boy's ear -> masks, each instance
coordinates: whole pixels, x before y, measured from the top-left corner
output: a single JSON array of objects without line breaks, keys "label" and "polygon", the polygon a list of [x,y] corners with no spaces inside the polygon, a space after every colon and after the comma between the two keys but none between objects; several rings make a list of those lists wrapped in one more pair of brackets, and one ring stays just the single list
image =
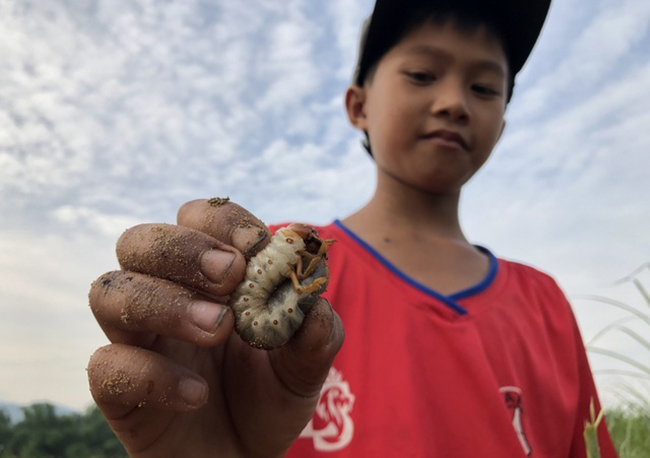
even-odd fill
[{"label": "boy's ear", "polygon": [[367,130],[365,109],[366,93],[365,88],[352,84],[347,90],[345,96],[345,101],[346,109],[349,121],[356,128],[363,131]]}]

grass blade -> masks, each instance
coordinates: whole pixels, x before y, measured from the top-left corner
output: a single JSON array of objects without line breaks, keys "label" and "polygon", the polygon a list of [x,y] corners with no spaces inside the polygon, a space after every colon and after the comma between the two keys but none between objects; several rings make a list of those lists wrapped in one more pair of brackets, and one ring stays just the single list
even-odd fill
[{"label": "grass blade", "polygon": [[587,348],[589,351],[611,357],[630,365],[650,375],[650,369],[644,365],[628,357],[617,352],[592,346]]},{"label": "grass blade", "polygon": [[645,300],[647,305],[650,306],[650,295],[638,279],[634,278],[633,282]]},{"label": "grass blade", "polygon": [[575,295],[571,296],[575,299],[588,300],[599,302],[617,307],[627,311],[635,315],[650,325],[650,316],[645,314],[637,309],[626,304],[620,301],[601,296],[595,295],[583,294]]}]

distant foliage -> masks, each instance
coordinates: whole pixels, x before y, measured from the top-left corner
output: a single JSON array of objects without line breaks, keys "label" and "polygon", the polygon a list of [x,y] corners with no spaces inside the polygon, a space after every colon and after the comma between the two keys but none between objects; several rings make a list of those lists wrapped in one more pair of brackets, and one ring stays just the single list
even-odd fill
[{"label": "distant foliage", "polygon": [[608,428],[613,441],[619,454],[620,458],[646,458],[650,457],[650,417],[645,409],[632,405],[627,407],[607,411],[606,415]]},{"label": "distant foliage", "polygon": [[81,457],[96,458],[115,458],[128,456],[121,444],[111,430],[98,409],[94,406],[88,409],[85,414],[56,415],[53,405],[45,403],[39,403],[23,408],[25,416],[23,420],[12,425],[8,415],[0,409],[0,457],[5,458],[55,458]]}]

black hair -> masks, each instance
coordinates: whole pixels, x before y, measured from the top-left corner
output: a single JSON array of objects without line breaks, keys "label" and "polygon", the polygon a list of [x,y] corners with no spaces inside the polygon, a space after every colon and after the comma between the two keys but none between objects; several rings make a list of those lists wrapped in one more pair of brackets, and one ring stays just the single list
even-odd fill
[{"label": "black hair", "polygon": [[[382,35],[382,40],[376,44],[372,49],[366,50],[365,60],[361,63],[355,78],[355,84],[361,87],[367,82],[371,82],[382,58],[410,32],[428,22],[439,25],[450,22],[464,31],[471,33],[475,32],[480,28],[485,26],[489,34],[501,44],[508,64],[507,75],[507,84],[506,105],[510,101],[513,92],[515,74],[512,70],[512,57],[508,48],[508,43],[502,34],[496,20],[484,11],[479,11],[475,8],[470,8],[452,1],[441,6],[440,2],[433,7],[426,2],[418,8],[409,9],[398,23],[398,27],[392,26],[388,32]],[[365,138],[363,145],[367,152],[372,156],[368,133],[364,130]]]}]

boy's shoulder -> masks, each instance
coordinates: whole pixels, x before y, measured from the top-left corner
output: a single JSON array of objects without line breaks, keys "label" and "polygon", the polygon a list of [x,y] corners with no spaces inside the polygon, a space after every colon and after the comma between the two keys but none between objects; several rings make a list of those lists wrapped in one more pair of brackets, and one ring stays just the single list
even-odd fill
[{"label": "boy's shoulder", "polygon": [[512,260],[498,257],[499,269],[507,275],[508,282],[520,285],[521,288],[533,290],[538,292],[543,291],[545,296],[546,295],[564,299],[565,295],[558,283],[552,275],[545,271],[526,263],[516,260]]}]

